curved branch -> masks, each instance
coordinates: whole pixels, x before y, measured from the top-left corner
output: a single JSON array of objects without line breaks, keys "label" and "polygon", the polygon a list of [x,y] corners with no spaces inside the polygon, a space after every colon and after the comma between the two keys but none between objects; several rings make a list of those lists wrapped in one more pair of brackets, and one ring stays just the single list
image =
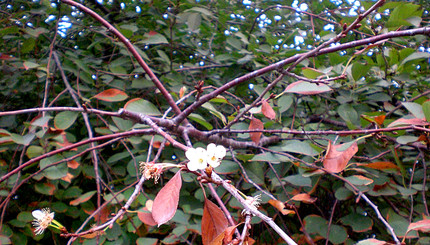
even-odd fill
[{"label": "curved branch", "polygon": [[130,41],[112,25],[95,12],[81,4],[75,2],[71,0],[60,0],[64,3],[75,7],[86,13],[91,16],[103,25],[119,39],[126,47],[129,51],[135,58],[140,65],[148,75],[151,79],[154,84],[160,91],[169,104],[173,109],[178,116],[181,112],[180,108],[176,105],[171,95],[166,89],[139,54]]},{"label": "curved branch", "polygon": [[[297,54],[293,56],[268,66],[234,79],[232,81],[228,82],[216,90],[210,93],[203,96],[197,101],[188,107],[179,115],[174,119],[175,123],[178,124],[184,120],[190,114],[199,107],[210,100],[214,98],[225,91],[237,85],[247,81],[251,79],[262,75],[271,71],[277,70],[282,68],[287,65],[295,62],[306,53],[302,54]],[[332,47],[325,48],[315,53],[309,57],[315,57],[321,55],[335,52],[347,49],[356,47],[375,43],[379,41],[386,40],[391,38],[411,36],[420,35],[430,35],[430,27],[423,27],[414,29],[398,31],[394,31],[379,35],[359,40],[346,43]]]}]

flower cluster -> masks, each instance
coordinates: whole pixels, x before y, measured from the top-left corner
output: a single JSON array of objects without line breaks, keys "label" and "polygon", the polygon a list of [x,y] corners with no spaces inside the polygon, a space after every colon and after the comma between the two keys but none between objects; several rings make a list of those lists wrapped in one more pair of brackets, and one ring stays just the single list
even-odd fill
[{"label": "flower cluster", "polygon": [[140,170],[143,176],[144,174],[145,178],[145,179],[149,179],[154,178],[154,182],[157,183],[163,170],[163,168],[160,164],[156,164],[152,162],[140,162]]},{"label": "flower cluster", "polygon": [[259,194],[253,197],[246,196],[245,201],[249,206],[242,211],[242,215],[248,214],[252,214],[251,213],[249,209],[249,208],[256,209],[260,206],[261,200],[261,194]]},{"label": "flower cluster", "polygon": [[33,225],[36,227],[35,232],[36,235],[39,235],[43,233],[45,229],[47,229],[50,224],[51,226],[51,224],[54,219],[55,212],[50,212],[50,210],[49,208],[45,208],[41,210],[35,210],[32,212],[32,216],[34,217]]},{"label": "flower cluster", "polygon": [[146,177],[144,178],[148,180],[152,178],[153,178],[155,183],[157,183],[159,179],[161,174],[167,169],[170,168],[181,167],[176,164],[168,163],[164,163],[144,162],[140,162],[140,172]]},{"label": "flower cluster", "polygon": [[33,215],[34,219],[32,223],[35,227],[35,234],[38,235],[43,234],[44,230],[48,228],[50,226],[61,231],[62,232],[67,232],[67,231],[64,226],[54,219],[55,212],[51,212],[49,208],[44,208],[41,210],[34,210],[32,213],[32,217]]},{"label": "flower cluster", "polygon": [[219,145],[218,146],[212,143],[207,146],[207,149],[205,149],[200,147],[196,148],[189,148],[185,153],[185,154],[189,161],[187,164],[187,168],[191,171],[202,170],[206,169],[209,165],[214,168],[218,167],[220,165],[221,161],[226,155],[226,150],[223,146]]}]

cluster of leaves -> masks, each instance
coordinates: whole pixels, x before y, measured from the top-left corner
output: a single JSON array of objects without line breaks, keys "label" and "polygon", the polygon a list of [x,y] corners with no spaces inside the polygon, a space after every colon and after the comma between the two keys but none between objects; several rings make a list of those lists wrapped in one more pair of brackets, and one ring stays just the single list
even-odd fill
[{"label": "cluster of leaves", "polygon": [[[211,99],[193,109],[186,118],[193,125],[181,130],[168,99],[122,41],[93,16],[63,2],[14,0],[1,2],[0,47],[0,128],[0,204],[2,209],[0,243],[26,244],[32,241],[63,243],[65,238],[58,235],[33,235],[31,210],[49,206],[69,232],[76,232],[81,226],[88,231],[91,224],[104,224],[132,198],[127,210],[139,211],[125,213],[104,232],[88,233],[77,238],[85,244],[107,243],[142,244],[186,242],[190,243],[219,244],[232,241],[234,230],[217,206],[209,200],[194,173],[187,171],[165,171],[157,184],[147,180],[138,196],[132,196],[140,177],[139,162],[185,163],[184,144],[203,147],[214,141],[232,150],[215,171],[247,196],[262,195],[262,204],[258,210],[271,218],[298,243],[318,244],[327,241],[333,244],[351,244],[367,239],[363,244],[379,244],[398,238],[409,243],[428,244],[428,161],[430,113],[429,41],[428,20],[428,2],[389,2],[376,9],[337,42],[283,71],[282,67],[292,63],[340,33],[358,17],[347,15],[353,4],[338,5],[330,1],[307,1],[307,11],[295,11],[293,1],[253,2],[249,5],[234,1],[104,1],[79,1],[85,6],[95,11],[127,38],[183,111],[197,104],[206,96]],[[259,217],[253,216],[247,242],[270,243],[283,242]],[[217,187],[215,192],[235,222],[238,229],[243,229],[242,204],[223,187]],[[131,113],[140,113],[150,118],[157,126],[116,113],[122,108]],[[363,7],[361,14],[375,2],[356,1]],[[391,33],[399,33],[388,38],[374,39]],[[357,41],[367,39],[367,43],[356,45]]]}]

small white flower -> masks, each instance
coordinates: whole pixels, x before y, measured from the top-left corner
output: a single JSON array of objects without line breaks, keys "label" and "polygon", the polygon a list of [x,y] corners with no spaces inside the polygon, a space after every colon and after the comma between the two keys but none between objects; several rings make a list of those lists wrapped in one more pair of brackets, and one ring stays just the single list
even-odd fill
[{"label": "small white flower", "polygon": [[[260,207],[261,198],[261,194],[259,194],[253,197],[246,196],[245,202],[249,205],[249,208],[258,209],[259,205]],[[242,215],[247,214],[251,214],[248,209],[244,209],[242,212]]]},{"label": "small white flower", "polygon": [[35,210],[32,212],[32,216],[34,217],[33,225],[36,227],[35,232],[36,235],[39,235],[43,233],[45,229],[49,228],[48,227],[54,219],[55,212],[50,212],[50,210],[49,208],[45,208],[41,210]]},{"label": "small white flower", "polygon": [[207,160],[208,164],[214,168],[218,167],[220,165],[221,161],[225,156],[226,154],[226,150],[223,146],[219,145],[218,146],[212,143],[207,146],[207,153],[208,157]]},{"label": "small white flower", "polygon": [[191,171],[195,171],[200,169],[204,170],[207,166],[207,153],[205,149],[200,147],[196,148],[189,148],[185,153],[185,154],[189,161],[187,164],[187,168]]}]

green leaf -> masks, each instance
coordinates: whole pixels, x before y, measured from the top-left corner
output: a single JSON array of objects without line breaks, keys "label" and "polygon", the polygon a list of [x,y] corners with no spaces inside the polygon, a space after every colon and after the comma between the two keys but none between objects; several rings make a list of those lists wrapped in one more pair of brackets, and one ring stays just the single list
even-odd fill
[{"label": "green leaf", "polygon": [[320,76],[324,74],[324,73],[316,69],[308,67],[302,69],[302,74],[307,78],[311,79],[315,79]]},{"label": "green leaf", "polygon": [[74,124],[79,114],[78,112],[70,111],[64,111],[57,114],[54,119],[54,124],[56,129],[66,130],[67,129]]},{"label": "green leaf", "polygon": [[136,98],[127,102],[125,106],[124,105],[124,109],[135,112],[144,114],[145,115],[149,115],[154,116],[161,115],[160,111],[150,102],[146,100],[140,98]]},{"label": "green leaf", "polygon": [[332,90],[330,87],[324,84],[319,84],[301,81],[297,81],[288,85],[284,92],[287,93],[293,93],[305,95],[313,95],[328,92]]},{"label": "green leaf", "polygon": [[304,177],[300,174],[295,174],[297,175],[291,175],[287,177],[286,177],[282,179],[296,186],[309,187],[311,187],[311,179],[308,177]]},{"label": "green leaf", "polygon": [[355,232],[365,232],[371,230],[373,225],[373,221],[369,217],[365,216],[355,213],[352,213],[345,216],[340,219],[343,224],[351,227],[354,231]]},{"label": "green leaf", "polygon": [[422,106],[423,113],[427,122],[430,122],[430,101],[427,101],[423,103]]},{"label": "green leaf", "polygon": [[97,191],[90,191],[71,201],[70,202],[69,204],[75,206],[79,205],[79,204],[87,202],[96,192],[97,194]]},{"label": "green leaf", "polygon": [[25,40],[22,45],[21,49],[21,53],[23,54],[28,53],[34,50],[35,45],[36,41],[34,38],[29,38]]},{"label": "green leaf", "polygon": [[344,179],[348,180],[351,184],[356,185],[368,185],[374,182],[373,181],[373,180],[363,176],[359,175],[352,175],[354,176],[349,176]]},{"label": "green leaf", "polygon": [[39,64],[29,61],[25,61],[23,64],[23,65],[26,70],[36,68],[40,66]]},{"label": "green leaf", "polygon": [[281,147],[282,151],[297,153],[305,155],[314,156],[318,155],[320,153],[312,147],[309,143],[305,141],[293,140],[286,140],[288,141],[284,141]]},{"label": "green leaf", "polygon": [[41,146],[32,145],[27,148],[27,152],[26,153],[28,158],[34,158],[38,156],[42,155],[44,150],[43,149]]},{"label": "green leaf", "polygon": [[283,95],[279,98],[278,103],[279,113],[282,113],[286,111],[290,108],[293,103],[293,96],[291,95],[285,94],[287,95]]},{"label": "green leaf", "polygon": [[269,152],[263,152],[265,153],[258,154],[254,156],[251,160],[252,161],[270,162],[275,164],[280,163],[279,157],[278,159],[274,154],[273,154]]},{"label": "green leaf", "polygon": [[413,102],[402,102],[402,105],[412,114],[417,118],[422,119],[426,118],[425,117],[423,110],[421,105]]},{"label": "green leaf", "polygon": [[[68,172],[68,168],[66,163],[62,161],[62,163],[55,165],[53,165],[43,171],[42,173],[46,178],[54,180],[55,179],[60,179],[66,176]],[[41,160],[39,165],[41,170],[49,165],[60,161],[64,158],[58,154]]]},{"label": "green leaf", "polygon": [[201,20],[201,15],[198,13],[189,13],[187,23],[189,31],[193,32],[198,30],[200,28]]},{"label": "green leaf", "polygon": [[224,115],[215,108],[212,104],[213,103],[208,102],[202,105],[202,107],[206,109],[212,114],[217,117],[222,121],[224,125],[228,122],[227,121]]},{"label": "green leaf", "polygon": [[136,242],[137,245],[144,245],[159,244],[158,239],[156,238],[151,238],[141,237],[137,239]]},{"label": "green leaf", "polygon": [[350,122],[356,125],[359,123],[359,118],[358,114],[354,108],[349,104],[343,104],[338,107],[337,111],[340,117],[346,122]]},{"label": "green leaf", "polygon": [[12,140],[16,143],[18,144],[25,145],[29,145],[33,139],[34,139],[35,135],[34,133],[30,133],[25,135],[24,136],[12,133],[10,135]]},{"label": "green leaf", "polygon": [[161,34],[157,33],[152,35],[146,34],[144,35],[144,39],[136,43],[149,45],[158,44],[168,44],[168,40]]},{"label": "green leaf", "polygon": [[208,130],[212,130],[213,128],[213,126],[209,123],[201,116],[199,114],[191,113],[188,117],[188,119],[190,119],[198,123],[203,126]]},{"label": "green leaf", "polygon": [[351,74],[354,80],[356,81],[360,79],[361,77],[366,76],[368,72],[371,67],[370,65],[364,65],[358,62],[355,62],[352,66],[351,70]]}]

